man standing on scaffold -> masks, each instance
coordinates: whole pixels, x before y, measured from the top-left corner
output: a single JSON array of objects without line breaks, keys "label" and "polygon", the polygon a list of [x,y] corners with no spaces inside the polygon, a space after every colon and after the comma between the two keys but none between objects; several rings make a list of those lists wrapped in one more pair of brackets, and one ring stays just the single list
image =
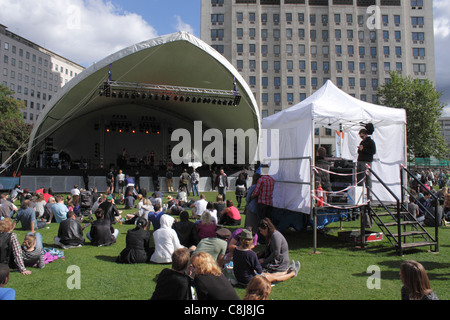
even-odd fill
[{"label": "man standing on scaffold", "polygon": [[[376,152],[376,145],[370,136],[373,132],[373,125],[369,124],[364,128],[359,131],[359,135],[362,140],[358,147],[357,170],[358,174],[357,181],[361,181],[364,177],[366,170],[366,166],[368,165],[372,168],[373,157]],[[372,182],[369,173],[366,177],[366,188],[372,190]],[[371,193],[367,191],[367,199],[370,200],[371,198]],[[367,218],[368,227],[372,226],[371,220]],[[360,185],[364,185],[363,181]]]}]

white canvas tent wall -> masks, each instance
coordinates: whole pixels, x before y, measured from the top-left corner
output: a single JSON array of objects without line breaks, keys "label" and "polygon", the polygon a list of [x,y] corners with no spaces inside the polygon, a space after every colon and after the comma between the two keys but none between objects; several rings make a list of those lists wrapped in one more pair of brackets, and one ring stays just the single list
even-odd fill
[{"label": "white canvas tent wall", "polygon": [[[378,146],[372,168],[380,177],[394,192],[400,198],[401,191],[399,166],[406,163],[406,115],[405,110],[385,107],[364,102],[352,97],[335,86],[330,80],[325,85],[299,104],[263,119],[262,126],[267,135],[264,142],[266,158],[265,162],[269,164],[269,175],[273,176],[276,182],[273,195],[274,207],[310,214],[311,207],[311,165],[314,161],[314,129],[322,126],[336,131],[342,129],[344,136],[342,147],[342,158],[357,161],[357,147],[360,142],[358,131],[362,128],[361,123],[374,123],[375,131],[372,137]],[[393,197],[378,183],[373,178],[373,189],[381,201],[393,201]]]}]

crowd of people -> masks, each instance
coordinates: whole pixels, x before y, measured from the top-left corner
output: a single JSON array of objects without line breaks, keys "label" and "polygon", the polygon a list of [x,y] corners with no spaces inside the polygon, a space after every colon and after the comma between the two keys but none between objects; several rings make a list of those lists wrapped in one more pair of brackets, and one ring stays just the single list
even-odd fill
[{"label": "crowd of people", "polygon": [[432,227],[438,226],[450,224],[450,191],[449,187],[450,183],[450,172],[444,169],[441,169],[437,171],[429,169],[416,170],[415,179],[411,177],[409,181],[409,196],[408,211],[420,222],[425,226]]},{"label": "crowd of people", "polygon": [[[277,230],[272,221],[272,199],[274,180],[268,175],[253,173],[251,186],[247,186],[247,172],[241,172],[236,181],[237,208],[231,199],[225,199],[229,184],[222,169],[216,177],[217,198],[215,202],[210,202],[194,187],[192,191],[198,198],[189,200],[187,193],[189,182],[182,179],[199,179],[194,170],[191,174],[183,172],[179,189],[165,197],[157,185],[150,198],[134,184],[134,180],[120,171],[118,176],[109,175],[105,178],[109,184],[106,194],[99,194],[96,189],[89,190],[81,189],[76,185],[66,197],[52,193],[49,189],[43,188],[31,193],[16,186],[10,195],[2,194],[0,198],[0,250],[1,254],[0,269],[0,296],[10,297],[14,295],[10,290],[2,290],[8,282],[10,269],[15,269],[25,275],[31,274],[30,266],[44,267],[42,237],[38,231],[51,223],[60,224],[54,239],[54,244],[64,249],[84,246],[88,242],[94,246],[110,246],[116,243],[119,233],[114,224],[128,224],[134,226],[126,232],[125,246],[116,259],[116,263],[125,264],[145,263],[170,265],[159,274],[151,300],[239,300],[235,286],[247,289],[244,300],[268,300],[274,283],[286,281],[297,276],[301,267],[300,262],[289,258],[289,245],[283,234]],[[402,299],[437,298],[426,281],[420,287],[420,294],[415,283],[420,275],[412,275],[412,267],[402,267],[401,278],[403,282]],[[14,230],[20,221],[22,229],[29,231],[21,246]],[[242,228],[240,208],[243,204],[246,218]],[[118,204],[131,212],[123,216]],[[118,184],[118,193],[114,195],[115,179]],[[19,208],[14,205],[15,201],[20,203]]]}]

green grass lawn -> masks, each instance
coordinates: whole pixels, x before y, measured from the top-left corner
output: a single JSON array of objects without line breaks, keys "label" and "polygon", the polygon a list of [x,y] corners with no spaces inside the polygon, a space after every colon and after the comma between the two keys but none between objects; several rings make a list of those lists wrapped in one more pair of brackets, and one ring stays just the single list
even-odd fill
[{"label": "green grass lawn", "polygon": [[[301,262],[301,269],[297,277],[282,283],[278,283],[272,288],[271,299],[276,300],[400,300],[401,282],[399,278],[399,267],[403,260],[415,260],[421,262],[427,270],[433,289],[441,300],[448,300],[450,296],[450,227],[440,227],[440,253],[429,252],[427,247],[405,251],[404,256],[398,256],[393,248],[387,240],[372,243],[364,250],[357,248],[355,244],[341,241],[337,237],[340,224],[334,223],[327,226],[326,230],[318,234],[318,253],[313,253],[313,234],[310,228],[301,232],[291,230],[284,232],[290,248],[290,258]],[[88,245],[83,247],[64,250],[65,260],[57,260],[42,269],[30,268],[32,275],[25,276],[13,271],[7,286],[16,289],[16,300],[144,300],[150,298],[156,285],[155,279],[162,269],[171,266],[150,264],[126,265],[114,263],[116,258],[125,246],[125,234],[133,225],[114,225],[120,232],[117,243],[109,247],[95,247]],[[53,238],[57,233],[59,224],[51,224],[48,229],[39,230],[44,237],[44,247],[54,247]],[[381,272],[380,289],[369,289],[367,284],[373,272],[367,273],[369,266],[377,266]],[[80,276],[80,289],[70,289],[73,275],[70,271],[73,266],[79,267]],[[359,220],[342,223],[343,230],[359,229]],[[21,242],[27,232],[19,228],[14,231]],[[205,193],[208,201],[214,201],[216,193]],[[244,289],[235,288],[240,297],[244,297]],[[228,197],[234,200],[234,192],[228,192]],[[127,210],[122,212],[122,216],[134,210]],[[372,230],[378,231],[375,226]],[[255,251],[262,249],[257,247]]]}]

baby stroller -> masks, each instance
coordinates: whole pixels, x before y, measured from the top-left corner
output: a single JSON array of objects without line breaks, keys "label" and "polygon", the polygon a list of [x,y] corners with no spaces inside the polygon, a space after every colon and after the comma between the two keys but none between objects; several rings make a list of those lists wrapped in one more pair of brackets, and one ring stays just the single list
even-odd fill
[{"label": "baby stroller", "polygon": [[93,220],[92,218],[92,214],[91,210],[92,206],[92,193],[88,190],[80,192],[80,216],[81,220],[85,219],[86,218],[89,220]]}]

